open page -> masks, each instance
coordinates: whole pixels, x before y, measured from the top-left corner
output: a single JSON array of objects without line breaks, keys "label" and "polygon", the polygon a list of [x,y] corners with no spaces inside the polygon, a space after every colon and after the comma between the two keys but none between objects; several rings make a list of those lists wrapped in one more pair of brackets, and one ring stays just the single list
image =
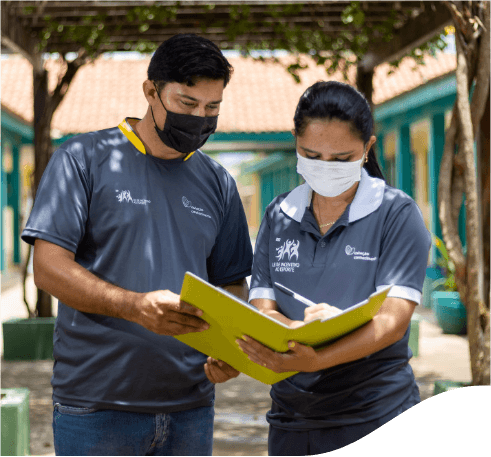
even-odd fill
[{"label": "open page", "polygon": [[181,294],[182,300],[205,311],[202,318],[211,325],[207,331],[176,336],[181,341],[211,357],[225,361],[236,369],[266,384],[272,384],[295,374],[295,372],[277,374],[266,368],[251,362],[240,349],[235,340],[247,335],[276,351],[283,352],[288,351],[287,342],[292,340],[315,347],[339,337],[363,325],[373,318],[388,293],[389,287],[373,295],[368,299],[325,321],[317,320],[293,330],[269,316],[265,315],[248,303],[221,289],[212,285],[188,271],[184,278]]}]

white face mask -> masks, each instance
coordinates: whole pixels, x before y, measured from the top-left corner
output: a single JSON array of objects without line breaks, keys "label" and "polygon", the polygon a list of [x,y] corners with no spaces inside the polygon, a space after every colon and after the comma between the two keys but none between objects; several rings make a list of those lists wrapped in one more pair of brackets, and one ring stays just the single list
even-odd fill
[{"label": "white face mask", "polygon": [[318,194],[327,197],[334,197],[341,194],[350,188],[361,179],[361,170],[365,155],[359,160],[352,162],[346,162],[326,161],[309,159],[302,156],[297,152],[297,171],[305,180],[310,187]]}]

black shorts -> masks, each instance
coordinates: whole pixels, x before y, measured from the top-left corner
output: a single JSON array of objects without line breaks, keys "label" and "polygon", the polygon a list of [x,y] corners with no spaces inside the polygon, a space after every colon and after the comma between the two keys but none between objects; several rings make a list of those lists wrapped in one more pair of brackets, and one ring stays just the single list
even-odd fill
[{"label": "black shorts", "polygon": [[268,454],[272,456],[296,456],[320,454],[330,452],[348,445],[364,437],[414,405],[420,402],[419,391],[415,386],[415,390],[404,403],[388,414],[378,419],[359,424],[338,427],[317,429],[313,430],[287,430],[274,427],[270,425],[268,443]]}]

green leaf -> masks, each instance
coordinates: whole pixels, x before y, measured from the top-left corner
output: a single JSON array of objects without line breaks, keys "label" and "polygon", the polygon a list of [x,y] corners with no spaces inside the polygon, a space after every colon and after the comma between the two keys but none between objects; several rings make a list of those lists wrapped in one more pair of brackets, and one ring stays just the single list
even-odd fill
[{"label": "green leaf", "polygon": [[363,11],[361,10],[360,10],[356,12],[353,17],[353,21],[354,25],[359,26],[359,27],[363,25],[365,21],[365,15]]}]

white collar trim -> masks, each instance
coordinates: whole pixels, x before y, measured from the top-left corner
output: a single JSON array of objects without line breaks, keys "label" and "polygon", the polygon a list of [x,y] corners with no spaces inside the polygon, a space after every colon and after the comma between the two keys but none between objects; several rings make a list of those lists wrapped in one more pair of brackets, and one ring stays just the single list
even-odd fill
[{"label": "white collar trim", "polygon": [[[385,187],[385,182],[381,179],[369,176],[365,169],[362,169],[360,183],[354,198],[351,204],[349,214],[349,221],[350,223],[360,219],[370,214],[379,208],[383,199]],[[312,196],[312,190],[308,184],[305,183],[292,190],[280,205],[280,209],[289,217],[300,223],[302,219],[306,209],[310,204]]]}]

